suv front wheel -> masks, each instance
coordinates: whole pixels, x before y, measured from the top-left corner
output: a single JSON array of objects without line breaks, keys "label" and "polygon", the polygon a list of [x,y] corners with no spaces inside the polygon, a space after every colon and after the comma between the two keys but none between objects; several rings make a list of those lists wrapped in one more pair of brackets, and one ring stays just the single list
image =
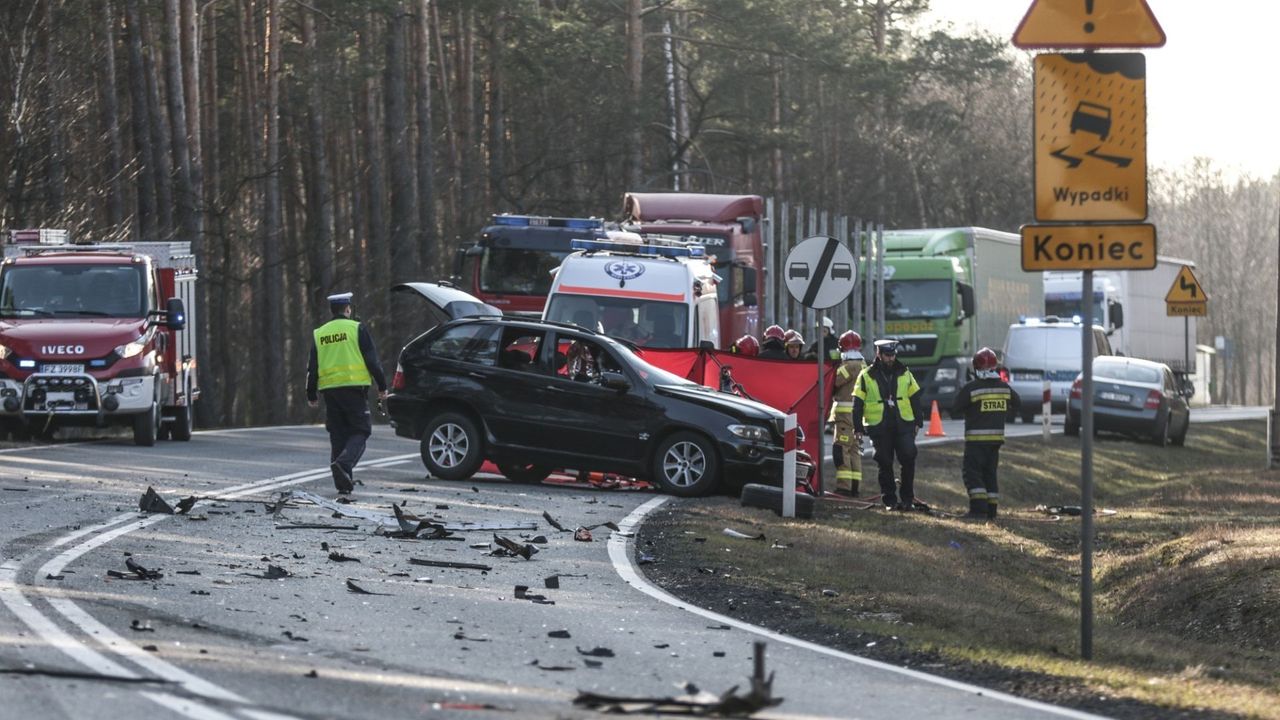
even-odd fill
[{"label": "suv front wheel", "polygon": [[424,465],[431,475],[446,480],[463,480],[472,476],[479,468],[483,461],[483,440],[475,424],[470,418],[458,413],[446,412],[434,417],[427,425],[421,439],[420,450]]},{"label": "suv front wheel", "polygon": [[719,473],[718,460],[711,442],[703,436],[689,432],[678,432],[666,438],[655,453],[653,476],[665,492],[682,497],[691,497],[709,494],[717,487]]}]

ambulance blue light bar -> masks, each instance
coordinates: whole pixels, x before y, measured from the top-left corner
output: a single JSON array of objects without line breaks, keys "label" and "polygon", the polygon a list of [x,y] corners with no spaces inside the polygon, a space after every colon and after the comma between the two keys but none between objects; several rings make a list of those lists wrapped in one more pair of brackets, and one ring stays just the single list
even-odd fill
[{"label": "ambulance blue light bar", "polygon": [[705,247],[698,245],[679,245],[619,242],[614,240],[600,239],[591,240],[583,239],[573,239],[571,243],[572,250],[595,251],[607,251],[667,258],[685,257],[692,258],[706,258]]},{"label": "ambulance blue light bar", "polygon": [[567,218],[500,214],[492,216],[492,225],[519,227],[560,227],[574,229],[604,229],[604,220],[597,218]]}]

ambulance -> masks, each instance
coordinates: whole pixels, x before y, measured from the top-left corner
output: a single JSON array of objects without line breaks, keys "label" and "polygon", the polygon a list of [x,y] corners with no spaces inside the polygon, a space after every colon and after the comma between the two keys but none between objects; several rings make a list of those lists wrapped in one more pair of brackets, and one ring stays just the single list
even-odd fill
[{"label": "ambulance", "polygon": [[713,271],[703,246],[673,237],[609,231],[605,238],[574,240],[571,253],[556,271],[543,315],[543,320],[572,324],[647,348],[678,348],[721,347],[720,314],[716,286],[720,279]]}]

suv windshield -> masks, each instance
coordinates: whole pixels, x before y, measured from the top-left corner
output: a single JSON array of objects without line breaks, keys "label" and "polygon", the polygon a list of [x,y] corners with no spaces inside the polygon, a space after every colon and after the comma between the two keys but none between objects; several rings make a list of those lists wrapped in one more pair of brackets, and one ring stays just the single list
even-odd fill
[{"label": "suv windshield", "polygon": [[949,317],[951,313],[953,292],[951,280],[899,280],[885,282],[885,314],[888,319],[938,318]]},{"label": "suv windshield", "polygon": [[488,293],[532,295],[544,296],[549,293],[553,279],[551,273],[571,251],[567,248],[563,251],[532,249],[519,249],[495,247],[486,247],[481,261],[479,283],[481,291]]},{"label": "suv windshield", "polygon": [[8,267],[0,277],[0,317],[46,316],[119,317],[138,318],[146,314],[146,287],[142,267],[134,265],[72,264],[52,264],[48,265],[16,265]]},{"label": "suv windshield", "polygon": [[683,348],[687,346],[687,307],[679,303],[630,299],[556,294],[551,300],[546,311],[546,320],[574,324],[587,329],[623,339],[644,347],[661,348]]}]

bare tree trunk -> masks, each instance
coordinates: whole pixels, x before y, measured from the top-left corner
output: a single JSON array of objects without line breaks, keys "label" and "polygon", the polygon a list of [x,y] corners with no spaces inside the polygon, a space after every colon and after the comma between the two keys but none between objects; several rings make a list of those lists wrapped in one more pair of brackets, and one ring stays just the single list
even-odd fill
[{"label": "bare tree trunk", "polygon": [[450,79],[452,75],[446,60],[446,55],[441,37],[440,23],[436,5],[431,5],[432,26],[439,67],[438,75],[445,120],[445,131],[448,144],[450,183],[448,195],[449,205],[449,222],[454,228],[459,225],[461,182],[461,159],[457,127],[454,118]]},{"label": "bare tree trunk", "polygon": [[505,40],[505,11],[501,5],[494,9],[489,58],[490,62],[490,70],[488,82],[489,92],[489,201],[486,206],[491,207],[506,203],[506,195],[503,183],[506,172],[505,163],[505,113],[503,91],[503,51]]},{"label": "bare tree trunk", "polygon": [[773,194],[778,197],[783,197],[786,191],[783,172],[783,152],[780,144],[782,121],[783,90],[782,85],[782,64],[780,59],[776,57],[771,57],[773,87],[772,98],[771,116],[770,120],[774,135],[771,166],[772,174]]},{"label": "bare tree trunk", "polygon": [[151,124],[152,146],[152,163],[156,178],[158,212],[161,237],[171,238],[175,229],[173,211],[175,206],[172,173],[172,138],[164,116],[164,106],[161,100],[161,76],[157,67],[153,49],[158,47],[148,19],[145,14],[140,14],[141,28],[144,47],[149,51],[143,52],[143,61],[146,72],[149,116]]},{"label": "bare tree trunk", "polygon": [[329,162],[326,153],[326,125],[321,93],[325,73],[326,63],[317,46],[314,11],[308,8],[303,8],[303,35],[307,58],[310,65],[307,89],[307,179],[305,193],[307,199],[306,228],[305,234],[312,292],[310,305],[320,309],[327,294],[332,291],[334,270],[334,215]]},{"label": "bare tree trunk", "polygon": [[[66,208],[66,122],[53,122],[48,124],[48,148],[46,154],[46,175],[45,179],[47,211],[50,219],[60,219]],[[51,2],[44,2],[43,7],[43,24],[45,29],[43,47],[44,82],[43,103],[48,118],[62,118],[65,114],[59,106],[61,99],[61,89],[64,77],[58,62],[54,48],[55,27]]]},{"label": "bare tree trunk", "polygon": [[408,16],[408,7],[402,2],[390,15],[387,27],[385,89],[385,125],[388,147],[388,167],[390,174],[390,234],[391,280],[396,282],[410,279],[417,274],[420,263],[416,250],[417,216],[415,180],[408,126],[409,107],[407,102],[408,86],[406,75]]},{"label": "bare tree trunk", "polygon": [[[201,146],[209,159],[201,165],[207,172],[203,189],[203,206],[210,215],[210,237],[193,245],[198,265],[197,291],[199,302],[195,323],[199,333],[198,354],[199,380],[207,398],[196,406],[197,423],[203,426],[229,424],[231,420],[230,392],[220,392],[227,387],[226,376],[232,355],[226,339],[229,335],[231,303],[223,301],[212,303],[212,298],[227,299],[224,259],[229,240],[225,224],[226,214],[220,199],[223,174],[218,133],[220,127],[217,102],[217,74],[211,70],[218,67],[216,15],[211,15],[201,28],[205,39],[200,48],[204,66],[212,71],[199,77],[201,99],[195,106],[201,116]],[[214,338],[224,339],[214,347]],[[222,399],[220,406],[215,406],[216,399]],[[216,277],[220,285],[213,284]]]},{"label": "bare tree trunk", "polygon": [[107,151],[105,186],[107,220],[111,227],[109,235],[118,237],[125,219],[124,202],[124,191],[122,182],[123,164],[123,143],[120,130],[116,78],[115,51],[115,18],[110,0],[101,0],[99,9],[103,59],[100,69],[100,97],[104,140]]},{"label": "bare tree trunk", "polygon": [[153,166],[153,144],[149,114],[146,70],[142,55],[142,38],[138,4],[138,0],[126,0],[127,33],[129,46],[128,60],[130,84],[131,114],[138,185],[137,194],[137,236],[142,240],[157,240],[156,215],[157,190],[156,185],[156,172]]},{"label": "bare tree trunk", "polygon": [[417,49],[416,63],[417,69],[416,104],[417,124],[417,170],[419,221],[419,247],[425,272],[433,278],[439,270],[440,258],[436,257],[437,233],[435,209],[434,162],[434,135],[432,118],[431,75],[430,68],[431,46],[431,31],[430,22],[432,11],[431,0],[419,0],[416,21]]},{"label": "bare tree trunk", "polygon": [[188,125],[186,115],[186,95],[182,62],[179,0],[164,0],[166,70],[168,79],[168,105],[172,134],[178,219],[181,239],[190,242],[199,242],[199,224],[197,218],[198,202],[192,186],[192,167],[188,139]]},{"label": "bare tree trunk", "polygon": [[461,151],[460,194],[460,213],[459,224],[464,225],[471,223],[476,206],[475,189],[476,182],[477,140],[476,130],[478,115],[474,82],[475,42],[474,9],[470,4],[463,4],[456,13],[458,40],[455,46],[456,56],[457,82],[455,87],[458,97],[457,107],[459,115],[458,134]]},{"label": "bare tree trunk", "polygon": [[181,33],[183,81],[187,127],[187,134],[189,142],[190,178],[192,194],[196,208],[196,235],[191,241],[197,242],[204,229],[205,216],[204,189],[204,163],[202,133],[202,114],[200,104],[201,73],[200,68],[200,19],[195,0],[181,0]]},{"label": "bare tree trunk", "polygon": [[266,66],[265,127],[266,174],[264,192],[263,253],[265,288],[265,317],[263,343],[263,362],[267,407],[266,418],[270,424],[280,424],[287,418],[284,346],[285,332],[283,327],[284,261],[281,232],[280,126],[279,107],[282,34],[280,12],[280,0],[268,0],[265,33]]},{"label": "bare tree trunk", "polygon": [[643,139],[643,129],[641,125],[641,107],[643,84],[643,57],[644,49],[643,0],[627,0],[627,21],[626,26],[627,48],[626,64],[628,81],[628,110],[630,114],[627,177],[630,188],[636,190],[642,189]]},{"label": "bare tree trunk", "polygon": [[[360,60],[368,73],[364,84],[363,111],[360,130],[364,140],[366,169],[364,186],[367,190],[367,212],[368,232],[366,236],[368,257],[367,274],[361,280],[365,288],[386,287],[390,274],[388,230],[385,213],[386,199],[386,185],[380,127],[378,120],[378,91],[376,77],[372,70],[376,65],[373,59],[374,38],[376,33],[376,16],[371,12],[366,18],[366,24],[360,38]],[[371,297],[375,317],[385,317],[387,305],[385,295],[381,293]]]}]

